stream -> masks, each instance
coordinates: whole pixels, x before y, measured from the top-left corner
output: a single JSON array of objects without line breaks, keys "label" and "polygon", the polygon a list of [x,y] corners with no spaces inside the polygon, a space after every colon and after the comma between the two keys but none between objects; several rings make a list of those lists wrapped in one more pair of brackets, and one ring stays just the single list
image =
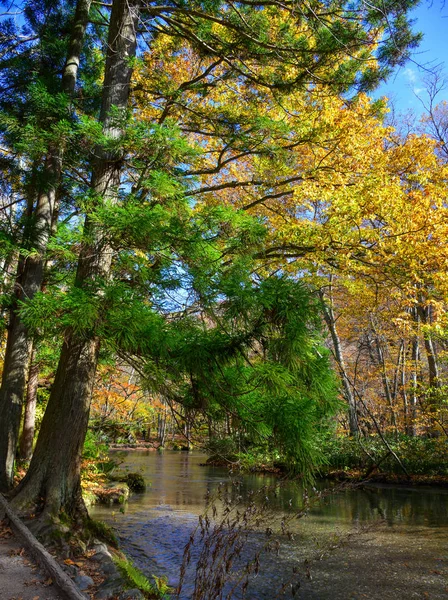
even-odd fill
[{"label": "stream", "polygon": [[[273,476],[249,474],[230,479],[227,469],[200,465],[207,459],[204,454],[168,451],[161,453],[142,450],[113,452],[113,458],[122,462],[121,467],[142,474],[147,485],[146,493],[133,494],[124,507],[93,506],[90,510],[91,516],[112,525],[119,535],[122,548],[146,575],[167,575],[170,585],[177,586],[185,546],[204,511],[206,494],[216,495],[218,491],[231,500],[231,516],[236,514],[235,502],[239,503],[238,510],[242,512],[249,496],[259,508],[260,522],[245,536],[237,571],[231,571],[224,589],[234,599],[268,600],[290,597],[325,600],[369,599],[381,600],[448,599],[448,489],[375,485],[344,489],[327,494],[318,502],[314,502],[314,493],[310,492],[311,507],[304,518],[295,518],[303,504],[303,489],[297,481],[281,483]],[[259,572],[250,582],[244,596],[238,583],[240,572],[269,542],[271,552],[261,552]],[[195,582],[195,563],[202,546],[198,543],[193,549],[181,596],[185,600],[193,597]],[[218,519],[224,508],[223,501],[216,499]],[[205,572],[202,584],[212,581],[212,573]],[[286,522],[287,535],[281,533],[282,521]],[[221,597],[209,592],[208,599]]]}]

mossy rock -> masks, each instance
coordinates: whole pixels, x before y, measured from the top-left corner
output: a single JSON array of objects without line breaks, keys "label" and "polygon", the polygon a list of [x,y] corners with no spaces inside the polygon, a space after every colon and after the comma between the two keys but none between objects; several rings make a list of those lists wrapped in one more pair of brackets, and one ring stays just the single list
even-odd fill
[{"label": "mossy rock", "polygon": [[101,550],[103,553],[108,551],[107,547],[101,542],[105,542],[114,548],[118,548],[118,539],[114,530],[111,526],[99,520],[88,518],[85,523],[85,528],[89,535],[90,539],[93,537],[96,544],[102,546]]},{"label": "mossy rock", "polygon": [[97,497],[97,501],[98,503],[111,505],[116,504],[124,504],[128,500],[130,492],[129,486],[125,482],[124,484],[117,486],[109,488],[104,488],[95,492]]},{"label": "mossy rock", "polygon": [[127,485],[132,492],[144,492],[146,489],[146,485],[143,476],[139,473],[132,472],[127,474],[124,480]]}]

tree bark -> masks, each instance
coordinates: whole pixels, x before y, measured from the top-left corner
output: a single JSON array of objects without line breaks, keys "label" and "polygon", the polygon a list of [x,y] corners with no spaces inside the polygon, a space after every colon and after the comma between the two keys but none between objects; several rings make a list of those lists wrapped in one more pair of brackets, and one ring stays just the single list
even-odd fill
[{"label": "tree bark", "polygon": [[[83,335],[71,329],[66,332],[55,380],[28,473],[19,486],[13,501],[16,506],[44,503],[40,508],[43,518],[58,515],[61,511],[75,519],[86,516],[81,494],[80,477],[80,464],[83,445],[87,429],[91,397],[95,376],[100,340],[94,330]],[[121,126],[117,125],[116,112],[127,108],[132,70],[131,61],[136,52],[136,29],[139,10],[139,0],[114,0],[111,13],[100,119],[103,125],[103,134],[110,139],[119,139],[123,133]],[[112,251],[100,229],[96,227],[87,214],[85,226],[85,239],[79,260],[75,285],[91,293],[98,291],[97,280],[103,281],[109,277],[112,258]],[[122,156],[116,151],[107,151],[102,148],[97,148],[93,169],[91,186],[98,202],[114,201],[117,197],[122,167]],[[113,106],[115,117],[110,113]]]},{"label": "tree bark", "polygon": [[[29,237],[24,241],[31,252],[25,259],[20,261],[16,282],[16,300],[11,310],[0,396],[0,491],[6,491],[12,486],[14,462],[17,445],[26,379],[32,345],[29,332],[17,311],[19,301],[31,300],[42,285],[47,247],[51,231],[57,191],[61,177],[64,149],[62,145],[56,143],[50,149],[46,159],[45,167],[46,183],[44,188],[38,191],[36,206],[33,212],[33,223]],[[91,0],[78,0],[61,86],[64,93],[72,96],[75,86],[78,67],[90,8]]]}]

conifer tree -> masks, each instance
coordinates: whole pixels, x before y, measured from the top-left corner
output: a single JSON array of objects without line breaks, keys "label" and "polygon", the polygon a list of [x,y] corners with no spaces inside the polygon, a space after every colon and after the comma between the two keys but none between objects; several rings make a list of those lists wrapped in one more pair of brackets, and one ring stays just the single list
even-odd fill
[{"label": "conifer tree", "polygon": [[[179,285],[179,260],[193,269],[194,285],[203,301],[209,296],[214,280],[212,265],[219,255],[213,249],[210,256],[200,256],[207,229],[190,226],[188,239],[184,238],[187,190],[191,196],[196,182],[183,166],[194,161],[194,155],[171,120],[142,124],[132,122],[128,102],[132,72],[136,62],[138,34],[142,30],[146,44],[154,45],[165,34],[181,44],[188,42],[200,56],[212,61],[212,69],[224,64],[225,70],[219,76],[238,85],[249,81],[258,95],[262,89],[285,92],[299,88],[312,88],[318,84],[336,93],[369,88],[386,75],[391,66],[402,62],[416,39],[410,32],[406,15],[413,1],[383,3],[379,6],[338,2],[329,8],[326,2],[309,8],[292,1],[222,3],[217,2],[146,2],[113,0],[110,17],[100,116],[92,114],[88,124],[98,141],[84,167],[91,176],[90,189],[82,205],[86,220],[75,282],[66,303],[69,308],[62,351],[53,388],[29,471],[16,491],[14,501],[18,505],[38,504],[45,517],[64,511],[72,518],[83,514],[80,486],[80,454],[87,426],[90,399],[101,340],[132,344],[137,352],[140,341],[127,334],[123,323],[127,308],[139,316],[132,301],[134,282],[125,268],[139,263],[139,253],[145,253],[145,269],[133,269],[133,277],[147,278],[154,288],[153,272],[164,292]],[[209,234],[219,237],[231,219],[227,217],[210,221]],[[163,230],[171,235],[164,249],[161,239],[156,252],[143,249]],[[35,293],[36,302],[28,302],[20,314],[31,317],[44,297]],[[111,281],[112,270],[116,267],[123,270],[123,279]],[[156,295],[148,292],[146,302],[157,308]],[[123,244],[131,230],[135,246],[128,248]],[[237,121],[227,125],[236,136],[241,125]],[[150,318],[164,321],[162,311],[155,310]],[[208,82],[208,68],[198,76],[198,81]],[[193,266],[206,258],[207,269]],[[235,269],[244,269],[244,259],[235,263]],[[267,379],[275,380],[275,367]],[[147,265],[151,253],[154,263]],[[282,359],[273,353],[273,361]]]}]

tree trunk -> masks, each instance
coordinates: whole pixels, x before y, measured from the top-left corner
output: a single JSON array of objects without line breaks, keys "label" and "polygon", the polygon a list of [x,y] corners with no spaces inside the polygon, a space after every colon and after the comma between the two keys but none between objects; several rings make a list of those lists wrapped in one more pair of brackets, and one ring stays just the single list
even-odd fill
[{"label": "tree trunk", "polygon": [[410,419],[408,435],[415,435],[416,431],[416,412],[418,400],[418,387],[419,383],[418,378],[418,374],[420,359],[420,347],[418,335],[415,335],[412,341],[412,350],[411,361],[412,365],[411,378],[411,387],[412,385],[411,394]]},{"label": "tree trunk", "polygon": [[163,414],[159,414],[158,419],[158,440],[161,447],[164,447],[166,434],[166,411],[165,409]]},{"label": "tree trunk", "polygon": [[355,436],[359,432],[359,428],[357,414],[356,402],[349,380],[346,368],[339,336],[337,331],[331,291],[332,291],[331,285],[332,279],[330,279],[330,285],[329,300],[326,304],[322,290],[320,291],[320,295],[322,302],[324,318],[332,339],[334,355],[338,367],[342,382],[344,395],[348,405],[349,427],[350,435]]},{"label": "tree trunk", "polygon": [[209,416],[207,417],[208,435],[208,441],[210,442],[214,439],[213,422],[211,417]]},{"label": "tree trunk", "polygon": [[[0,294],[5,294],[14,279],[14,275],[17,270],[18,255],[16,249],[10,249],[0,260]],[[4,204],[0,207],[0,222],[5,229],[6,232],[7,230],[13,239],[15,237],[17,204],[19,202],[19,198],[14,195],[10,196],[11,204],[8,209]],[[0,310],[0,318],[5,318],[7,311],[4,306]]]},{"label": "tree trunk", "polygon": [[[41,502],[42,517],[58,515],[61,511],[75,519],[86,514],[81,495],[80,476],[80,466],[82,450],[87,429],[91,397],[95,376],[100,341],[95,332],[81,334],[69,329],[65,336],[55,380],[28,473],[20,485],[13,501],[18,507]],[[105,69],[102,104],[100,116],[105,137],[118,140],[123,134],[111,112],[111,108],[124,112],[127,107],[132,69],[131,61],[136,52],[136,32],[139,1],[115,0],[112,8],[108,39],[108,52]],[[85,226],[85,241],[80,255],[75,285],[87,291],[95,291],[95,280],[103,281],[109,277],[112,258],[112,252],[104,236],[87,215]],[[98,202],[116,200],[122,166],[122,154],[97,148],[93,169],[91,185]]]},{"label": "tree trunk", "polygon": [[20,458],[24,460],[29,460],[32,454],[35,425],[35,420],[37,397],[39,369],[39,364],[36,359],[36,348],[34,342],[31,354],[27,388],[27,392],[23,428],[20,443]]},{"label": "tree trunk", "polygon": [[381,368],[381,375],[385,397],[390,409],[391,415],[391,425],[393,426],[395,434],[398,435],[398,430],[396,417],[395,412],[394,399],[392,395],[389,380],[387,373],[386,364],[382,345],[378,335],[374,330],[375,339],[375,343],[377,359],[378,363]]},{"label": "tree trunk", "polygon": [[184,411],[184,437],[186,441],[186,448],[191,451],[192,445],[191,436],[192,424],[194,417],[195,416],[189,412],[191,411],[185,408]]},{"label": "tree trunk", "polygon": [[[33,215],[33,226],[29,236],[25,240],[26,245],[32,252],[25,259],[20,261],[16,282],[16,300],[11,310],[0,396],[0,491],[5,491],[12,486],[15,455],[19,431],[26,378],[32,346],[28,330],[17,312],[18,301],[31,300],[42,285],[47,247],[51,231],[56,199],[56,192],[60,182],[64,148],[60,145],[56,145],[49,151],[45,165],[46,185],[38,192],[36,205]],[[62,92],[72,95],[74,90],[81,51],[90,8],[91,0],[78,0],[67,57],[62,79]]]},{"label": "tree trunk", "polygon": [[[15,296],[12,307],[9,312],[9,321],[0,392],[0,491],[7,491],[13,483],[13,472],[16,449],[21,416],[21,410],[28,366],[31,341],[23,323],[16,312],[17,305],[20,300],[34,294],[31,277],[22,277],[26,268],[30,276],[33,257],[27,264],[24,256],[19,256],[17,263],[17,271],[14,289]],[[25,214],[25,230],[23,235],[24,241],[30,237],[29,226],[33,212],[33,199],[34,185],[31,184]]]},{"label": "tree trunk", "polygon": [[[436,436],[440,433],[437,427],[437,412],[440,406],[440,402],[439,395],[436,390],[440,388],[439,369],[437,354],[435,345],[430,333],[424,330],[424,343],[428,365],[429,379],[428,377],[429,389],[426,397],[427,399],[424,408],[429,418],[428,435],[432,436]],[[423,325],[431,325],[431,314],[430,307],[424,306],[421,299],[417,309],[418,315]]]},{"label": "tree trunk", "polygon": [[15,312],[11,312],[3,370],[2,385],[0,392],[0,491],[7,491],[12,485],[15,456],[21,417],[22,400],[26,381],[26,373],[29,362],[30,342],[25,327]]},{"label": "tree trunk", "polygon": [[[429,374],[429,387],[434,389],[440,387],[439,370],[436,350],[435,345],[431,336],[429,333],[425,332],[424,337],[424,343],[427,357]],[[431,320],[429,309],[430,308],[419,305],[418,310],[419,318],[424,325],[430,324]]]},{"label": "tree trunk", "polygon": [[55,380],[39,434],[29,470],[19,486],[13,502],[19,507],[32,503],[36,504],[41,499],[45,506],[36,506],[47,514],[57,515],[63,506],[67,515],[76,515],[82,506],[80,482],[80,463],[83,443],[87,426],[91,393],[92,391],[99,345],[97,338],[85,340],[68,333],[62,349]]},{"label": "tree trunk", "polygon": [[409,407],[409,403],[406,385],[406,369],[407,365],[406,356],[407,354],[405,346],[405,342],[406,341],[402,340],[402,344],[400,378],[400,387],[403,400],[403,415],[404,433],[408,435],[414,435],[410,434],[412,421],[412,417],[410,413]]}]

